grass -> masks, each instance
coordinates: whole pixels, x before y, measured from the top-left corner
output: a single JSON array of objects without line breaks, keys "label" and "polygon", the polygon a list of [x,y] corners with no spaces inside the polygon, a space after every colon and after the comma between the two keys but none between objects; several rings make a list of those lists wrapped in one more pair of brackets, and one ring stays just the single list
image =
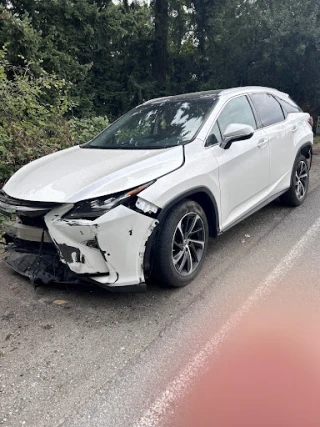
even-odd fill
[{"label": "grass", "polygon": [[320,135],[316,135],[318,136],[315,136],[314,141],[315,144],[320,144]]}]

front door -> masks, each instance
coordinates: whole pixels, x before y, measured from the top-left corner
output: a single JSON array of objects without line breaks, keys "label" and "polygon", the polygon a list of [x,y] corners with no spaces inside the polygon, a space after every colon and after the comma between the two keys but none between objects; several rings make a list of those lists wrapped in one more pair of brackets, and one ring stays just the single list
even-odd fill
[{"label": "front door", "polygon": [[229,101],[222,110],[217,121],[222,136],[227,128],[231,123],[238,123],[250,125],[254,128],[255,132],[252,138],[246,140],[233,143],[230,148],[226,150],[217,145],[213,148],[213,152],[219,164],[219,179],[221,194],[221,220],[222,230],[227,228],[261,203],[266,197],[269,181],[269,142],[265,130],[257,128],[257,124],[250,104],[246,96],[239,96]]}]

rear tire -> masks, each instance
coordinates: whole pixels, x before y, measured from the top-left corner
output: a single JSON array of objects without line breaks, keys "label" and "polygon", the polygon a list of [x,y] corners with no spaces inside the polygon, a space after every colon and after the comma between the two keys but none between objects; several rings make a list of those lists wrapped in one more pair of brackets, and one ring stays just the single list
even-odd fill
[{"label": "rear tire", "polygon": [[307,159],[303,155],[299,155],[296,160],[293,168],[291,180],[291,186],[289,190],[284,194],[280,198],[283,203],[289,206],[295,207],[299,206],[303,203],[306,198],[308,190],[309,184],[309,168]]},{"label": "rear tire", "polygon": [[153,277],[162,285],[168,287],[183,287],[190,283],[197,276],[201,269],[204,261],[208,243],[209,233],[208,223],[205,212],[199,204],[190,200],[185,200],[173,208],[167,215],[161,228],[156,250],[155,264]]}]

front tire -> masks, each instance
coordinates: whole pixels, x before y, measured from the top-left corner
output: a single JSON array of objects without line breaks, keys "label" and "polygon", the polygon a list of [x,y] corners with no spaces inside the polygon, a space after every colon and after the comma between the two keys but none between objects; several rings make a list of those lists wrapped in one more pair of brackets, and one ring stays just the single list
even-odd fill
[{"label": "front tire", "polygon": [[155,264],[155,277],[162,285],[172,287],[181,287],[185,286],[195,279],[202,267],[207,249],[209,234],[208,223],[205,212],[199,204],[190,200],[185,200],[176,206],[170,211],[161,227],[156,253]]},{"label": "front tire", "polygon": [[289,190],[285,194],[281,196],[281,201],[287,205],[296,207],[302,204],[306,198],[308,190],[309,184],[309,168],[307,160],[303,155],[297,157],[292,173],[291,182],[291,186]]}]

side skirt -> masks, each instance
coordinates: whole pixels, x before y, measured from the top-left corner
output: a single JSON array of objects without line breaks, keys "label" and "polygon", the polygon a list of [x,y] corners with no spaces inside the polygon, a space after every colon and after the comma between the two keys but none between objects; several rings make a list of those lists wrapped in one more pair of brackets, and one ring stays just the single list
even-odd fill
[{"label": "side skirt", "polygon": [[230,224],[224,229],[220,231],[219,235],[223,234],[224,233],[236,225],[255,213],[272,202],[273,201],[278,198],[289,190],[289,188],[287,189],[282,191],[271,197],[267,199],[245,214]]}]

